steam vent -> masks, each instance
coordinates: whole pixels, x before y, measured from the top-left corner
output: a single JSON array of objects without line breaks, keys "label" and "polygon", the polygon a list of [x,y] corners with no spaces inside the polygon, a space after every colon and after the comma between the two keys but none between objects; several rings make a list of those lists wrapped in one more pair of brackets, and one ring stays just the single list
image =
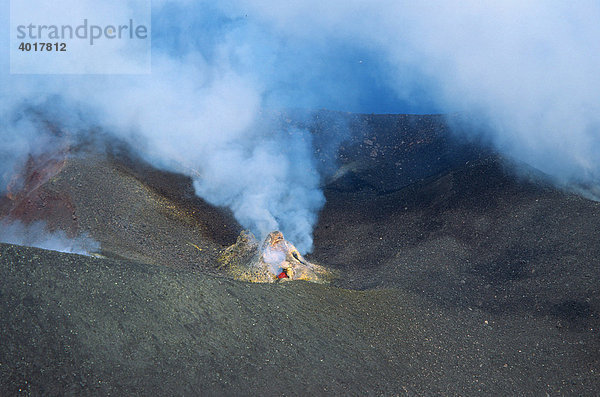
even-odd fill
[{"label": "steam vent", "polygon": [[292,280],[301,280],[325,283],[331,278],[331,274],[323,267],[309,262],[301,256],[297,249],[289,242],[285,240],[283,234],[278,231],[271,232],[260,245],[253,234],[247,231],[242,231],[235,244],[227,248],[219,258],[227,272],[232,275],[235,279],[254,282],[272,282]]}]

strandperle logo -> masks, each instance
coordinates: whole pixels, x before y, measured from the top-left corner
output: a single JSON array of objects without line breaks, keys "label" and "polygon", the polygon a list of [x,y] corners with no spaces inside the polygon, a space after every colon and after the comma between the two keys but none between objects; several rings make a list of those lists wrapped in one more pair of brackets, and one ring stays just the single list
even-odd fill
[{"label": "strandperle logo", "polygon": [[56,40],[77,39],[88,40],[90,45],[94,45],[94,42],[103,39],[111,40],[120,39],[127,39],[131,40],[135,39],[144,40],[148,38],[148,28],[143,24],[135,24],[133,19],[129,19],[128,24],[116,24],[96,25],[88,24],[88,19],[84,19],[82,24],[74,27],[73,25],[39,25],[31,23],[27,25],[17,25],[17,39],[46,40]]},{"label": "strandperle logo", "polygon": [[10,0],[10,74],[149,74],[151,70],[152,13],[151,0],[61,0],[56,2],[45,0]]}]

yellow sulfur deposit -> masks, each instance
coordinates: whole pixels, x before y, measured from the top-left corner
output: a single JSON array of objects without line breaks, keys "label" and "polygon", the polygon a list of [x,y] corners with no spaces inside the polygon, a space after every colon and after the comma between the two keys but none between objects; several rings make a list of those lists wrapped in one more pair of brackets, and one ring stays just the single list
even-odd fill
[{"label": "yellow sulfur deposit", "polygon": [[314,282],[325,283],[330,281],[332,277],[331,273],[323,267],[309,262],[303,258],[293,244],[286,240],[281,232],[277,231],[269,233],[261,245],[254,235],[247,231],[242,231],[238,237],[237,242],[224,250],[218,259],[222,266],[233,278],[244,281],[270,283],[291,280],[304,280]]}]

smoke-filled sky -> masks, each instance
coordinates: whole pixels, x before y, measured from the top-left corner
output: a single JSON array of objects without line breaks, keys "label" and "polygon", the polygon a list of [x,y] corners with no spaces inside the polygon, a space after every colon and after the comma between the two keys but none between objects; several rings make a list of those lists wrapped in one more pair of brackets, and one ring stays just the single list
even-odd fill
[{"label": "smoke-filled sky", "polygon": [[[39,151],[40,133],[34,122],[22,116],[23,104],[44,107],[62,100],[50,113],[74,128],[98,125],[139,147],[142,154],[159,166],[185,171],[193,168],[197,193],[213,204],[230,206],[241,223],[261,235],[279,227],[303,252],[312,249],[312,230],[324,201],[312,156],[311,137],[306,131],[275,131],[262,116],[265,110],[293,108],[322,108],[365,113],[419,113],[458,112],[473,119],[473,126],[506,155],[532,165],[563,183],[597,184],[600,168],[597,156],[600,145],[600,2],[583,0],[575,2],[544,0],[486,2],[473,0],[407,1],[242,1],[153,0],[152,5],[152,74],[144,75],[8,75],[9,1],[2,0],[2,43],[0,156],[6,160],[0,168],[0,176],[5,178],[28,151]],[[38,23],[49,23],[43,14],[31,16]],[[120,0],[119,9],[134,3]],[[62,1],[54,1],[58,10]]]}]

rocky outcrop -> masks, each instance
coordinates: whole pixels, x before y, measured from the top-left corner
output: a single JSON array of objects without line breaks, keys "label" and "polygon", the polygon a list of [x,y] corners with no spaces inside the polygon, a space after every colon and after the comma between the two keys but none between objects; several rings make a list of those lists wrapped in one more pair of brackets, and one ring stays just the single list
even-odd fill
[{"label": "rocky outcrop", "polygon": [[244,281],[269,283],[290,280],[301,280],[324,283],[332,279],[332,274],[322,266],[311,263],[302,257],[293,244],[286,240],[281,232],[276,231],[269,233],[261,245],[254,235],[247,231],[242,231],[234,244],[225,249],[219,258],[222,268],[228,272],[233,278]]}]

